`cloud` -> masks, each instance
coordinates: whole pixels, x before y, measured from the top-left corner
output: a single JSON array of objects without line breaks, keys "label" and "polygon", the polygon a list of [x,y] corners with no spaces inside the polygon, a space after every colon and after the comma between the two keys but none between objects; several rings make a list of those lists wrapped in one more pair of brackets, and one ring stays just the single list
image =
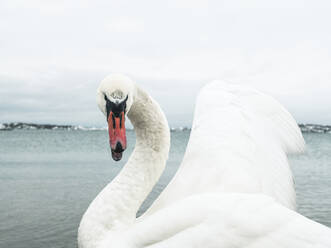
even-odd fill
[{"label": "cloud", "polygon": [[1,1],[0,16],[0,122],[18,121],[67,123],[104,126],[104,118],[98,111],[95,104],[95,91],[102,78],[112,72],[125,73],[132,77],[158,101],[164,109],[172,125],[190,125],[194,106],[195,97],[200,87],[208,81],[216,78],[238,83],[251,85],[276,97],[291,111],[299,122],[312,122],[331,123],[331,117],[326,106],[330,106],[331,82],[331,33],[327,32],[331,18],[329,14],[331,3],[324,1],[279,1],[271,3],[264,1],[207,1],[165,1],[161,2],[141,1],[58,1],[54,2],[33,0],[28,4],[24,1]]},{"label": "cloud", "polygon": [[145,26],[143,21],[139,19],[136,19],[128,17],[118,17],[120,18],[115,18],[111,20],[107,26],[109,31],[112,32],[121,32],[126,33],[124,32],[132,33],[136,33],[143,32],[144,30],[144,26]]}]

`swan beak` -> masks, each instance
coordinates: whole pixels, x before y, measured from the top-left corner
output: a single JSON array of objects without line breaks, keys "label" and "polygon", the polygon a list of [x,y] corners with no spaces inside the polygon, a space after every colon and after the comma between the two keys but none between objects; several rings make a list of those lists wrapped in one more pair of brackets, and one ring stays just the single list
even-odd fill
[{"label": "swan beak", "polygon": [[109,141],[113,160],[117,161],[121,160],[123,151],[126,149],[126,137],[125,122],[125,118],[124,111],[117,116],[112,112],[109,113],[108,119],[108,123]]}]

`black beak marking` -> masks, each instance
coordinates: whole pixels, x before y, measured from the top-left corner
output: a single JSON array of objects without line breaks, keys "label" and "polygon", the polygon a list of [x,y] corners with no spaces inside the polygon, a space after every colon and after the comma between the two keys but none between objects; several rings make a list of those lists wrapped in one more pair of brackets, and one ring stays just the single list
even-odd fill
[{"label": "black beak marking", "polygon": [[124,151],[122,146],[120,142],[117,142],[114,152],[119,153],[123,152]]},{"label": "black beak marking", "polygon": [[126,103],[128,99],[128,94],[127,96],[124,101],[123,101],[118,104],[115,103],[109,100],[105,94],[104,97],[105,101],[106,99],[106,104],[107,120],[111,111],[115,117],[120,117],[121,119],[121,112],[125,112],[126,108]]}]

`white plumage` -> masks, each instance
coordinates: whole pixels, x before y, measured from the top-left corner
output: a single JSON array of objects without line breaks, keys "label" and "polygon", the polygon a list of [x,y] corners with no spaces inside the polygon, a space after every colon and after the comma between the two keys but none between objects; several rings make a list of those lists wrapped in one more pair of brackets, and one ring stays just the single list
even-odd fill
[{"label": "white plumage", "polygon": [[191,196],[177,202],[157,212],[127,229],[116,233],[104,240],[101,247],[117,247],[130,248],[137,247],[160,248],[190,248],[194,247],[221,248],[312,248],[329,248],[331,243],[331,232],[329,228],[310,220],[295,212],[275,202],[275,200],[267,196],[259,194],[246,194],[232,193],[212,194],[208,193]]},{"label": "white plumage", "polygon": [[274,197],[277,201],[290,208],[295,210],[295,195],[291,171],[287,159],[286,154],[304,151],[304,141],[300,130],[292,116],[274,99],[255,90],[238,85],[233,85],[218,81],[214,81],[203,88],[198,96],[191,135],[183,161],[175,177],[157,200],[155,204],[149,211],[189,195],[206,192],[225,192],[262,193]]},{"label": "white plumage", "polygon": [[[204,87],[198,97],[191,135],[183,161],[176,175],[160,196],[146,213],[136,220],[134,216],[140,205],[158,179],[164,167],[169,147],[169,133],[167,123],[159,106],[143,91],[132,82],[128,85],[135,90],[128,91],[132,101],[128,115],[134,126],[137,134],[137,144],[133,154],[121,172],[97,197],[92,203],[83,218],[79,229],[78,240],[79,248],[142,247],[158,248],[185,247],[229,248],[240,247],[258,248],[301,247],[331,247],[331,229],[308,219],[295,212],[295,195],[292,176],[288,163],[286,154],[304,151],[304,143],[300,130],[290,114],[274,99],[254,90],[240,86],[215,81]],[[108,89],[110,85],[117,85],[121,80],[129,83],[128,78],[116,75],[108,78],[99,88],[99,95],[104,94],[103,89]],[[99,106],[103,103],[100,97]]]}]

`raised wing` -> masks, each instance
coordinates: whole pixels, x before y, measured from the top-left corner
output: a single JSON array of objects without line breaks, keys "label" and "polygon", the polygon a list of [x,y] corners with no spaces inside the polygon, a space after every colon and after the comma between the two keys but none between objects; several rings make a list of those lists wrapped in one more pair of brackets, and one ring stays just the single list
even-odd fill
[{"label": "raised wing", "polygon": [[295,195],[292,176],[286,154],[304,151],[304,141],[301,133],[293,117],[275,100],[271,97],[249,88],[218,81],[214,81],[203,88],[198,96],[191,135],[183,161],[176,175],[164,191],[147,212],[149,214],[169,204],[187,196],[207,192],[222,192],[263,193],[273,197],[280,203],[290,208],[295,209]]}]

